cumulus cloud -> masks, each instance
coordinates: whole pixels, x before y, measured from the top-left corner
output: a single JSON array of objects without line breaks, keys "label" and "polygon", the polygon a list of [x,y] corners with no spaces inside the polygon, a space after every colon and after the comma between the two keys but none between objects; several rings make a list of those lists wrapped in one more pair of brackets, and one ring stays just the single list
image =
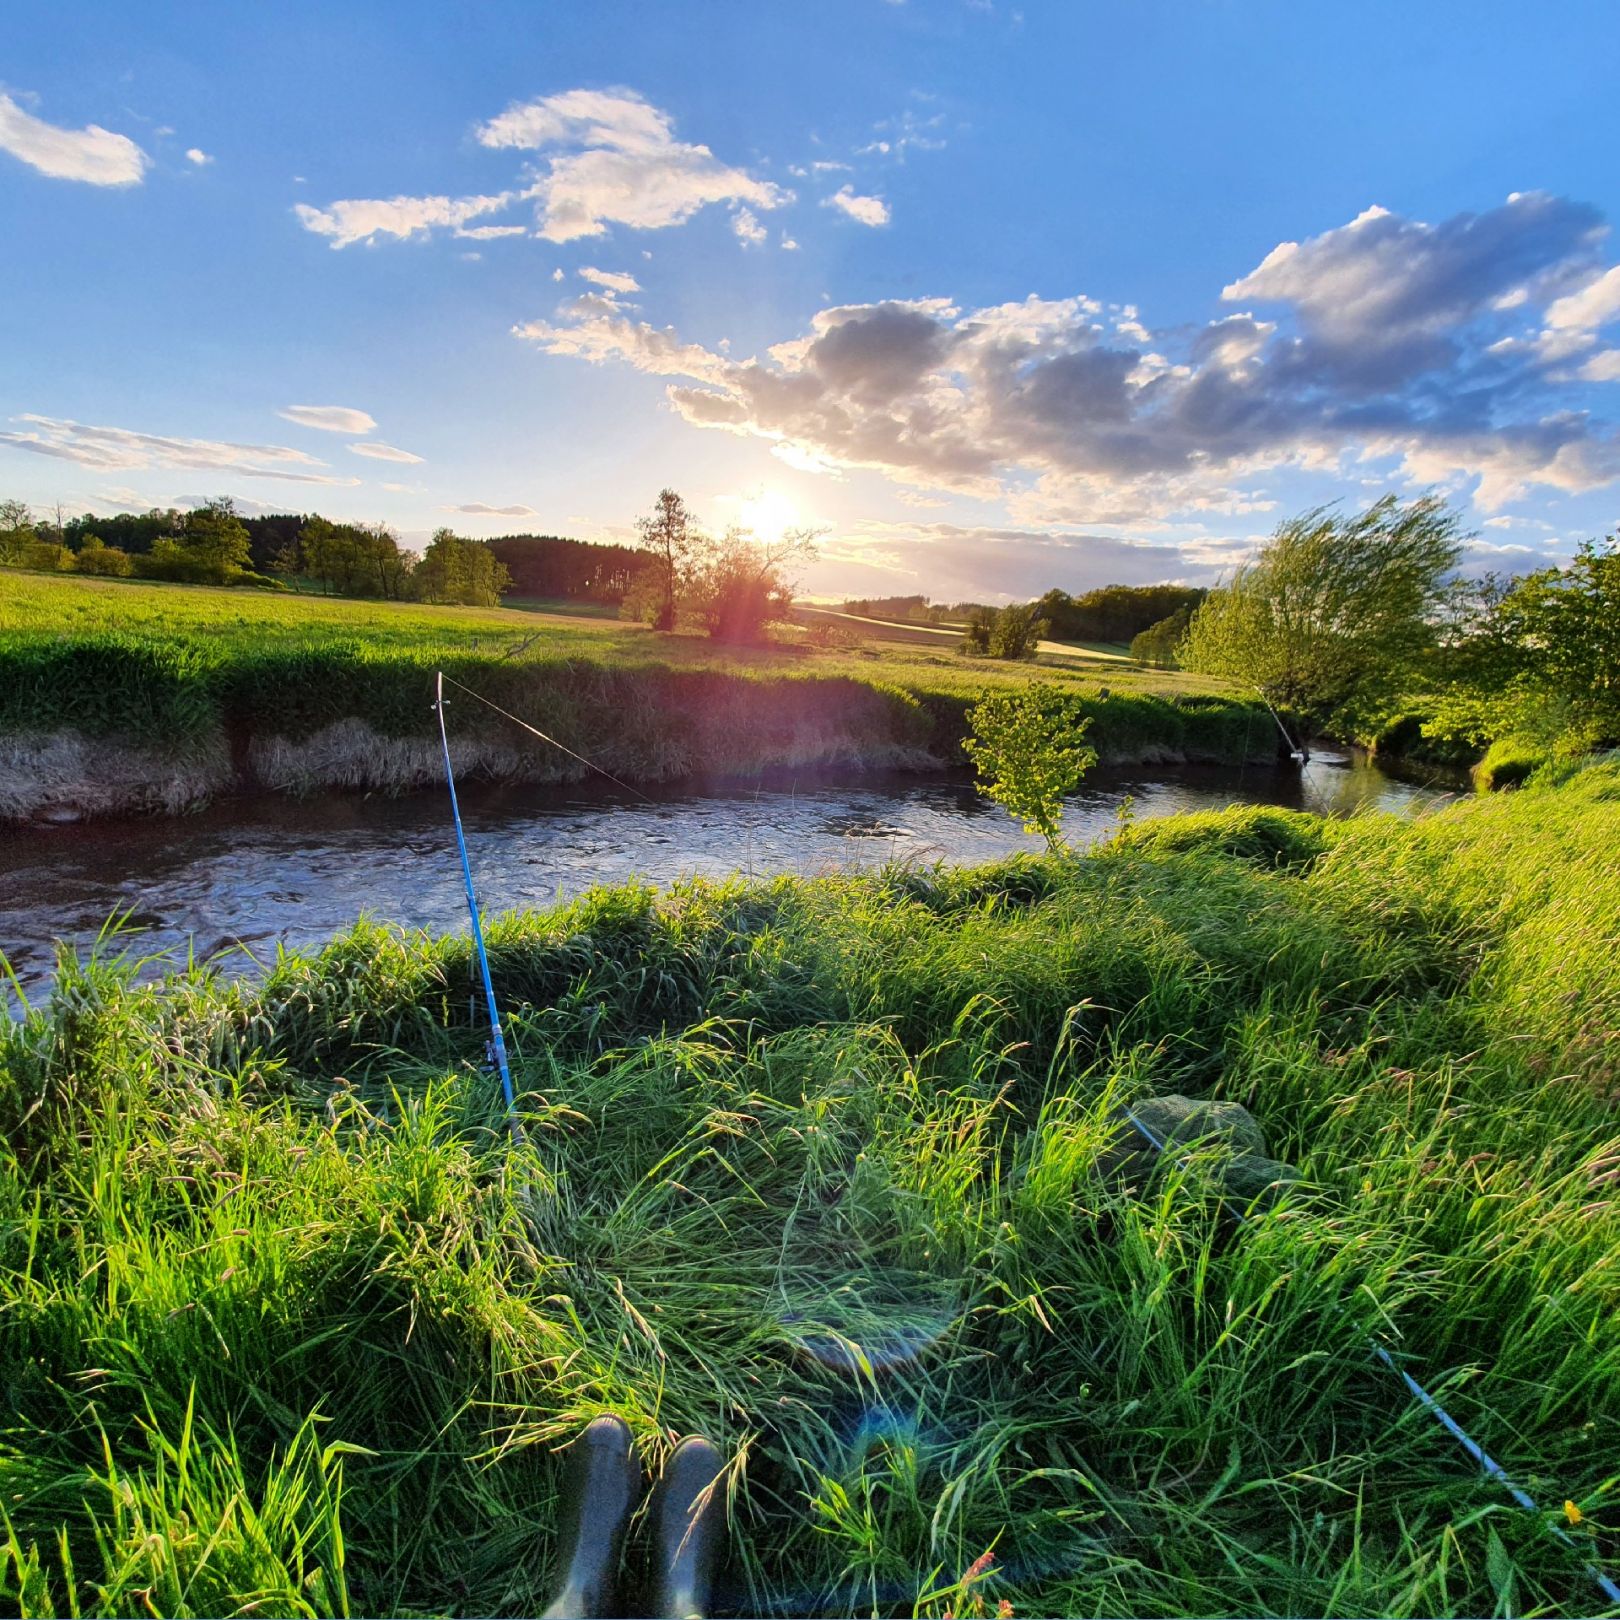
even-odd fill
[{"label": "cumulus cloud", "polygon": [[352,453],[363,457],[390,462],[415,464],[422,463],[425,458],[407,451],[376,441],[368,441],[350,444],[348,448]]},{"label": "cumulus cloud", "polygon": [[640,291],[640,286],[634,277],[626,273],[605,271],[594,267],[586,266],[580,268],[577,273],[583,279],[617,294],[627,294]]},{"label": "cumulus cloud", "polygon": [[1609,349],[1592,356],[1580,367],[1579,376],[1587,381],[1604,382],[1620,381],[1620,349]]},{"label": "cumulus cloud", "polygon": [[367,434],[375,430],[377,423],[367,412],[355,408],[330,405],[292,405],[277,411],[279,416],[298,425],[319,430],[356,435]]},{"label": "cumulus cloud", "polygon": [[21,431],[0,433],[0,444],[96,469],[111,470],[160,467],[228,470],[242,475],[330,485],[356,485],[360,480],[304,470],[326,467],[327,463],[294,448],[154,435],[128,429],[92,425],[26,413],[11,420],[27,425]]},{"label": "cumulus cloud", "polygon": [[482,516],[519,517],[534,517],[540,515],[537,511],[525,505],[495,506],[480,502],[475,502],[458,505],[441,507],[442,511]]},{"label": "cumulus cloud", "polygon": [[0,148],[50,178],[71,180],[104,187],[118,187],[139,184],[151,160],[133,140],[93,124],[77,130],[50,124],[24,110],[12,97],[0,91]]},{"label": "cumulus cloud", "polygon": [[211,155],[196,147],[192,147],[187,149],[184,155],[189,162],[199,167],[211,164],[214,160]]},{"label": "cumulus cloud", "polygon": [[707,146],[677,140],[671,117],[632,90],[575,90],[516,104],[476,129],[476,139],[486,148],[539,154],[518,185],[497,194],[459,197],[399,195],[389,199],[344,199],[319,208],[300,203],[293,210],[306,229],[329,238],[334,249],[387,238],[404,239],[442,229],[476,239],[529,233],[527,225],[471,226],[470,222],[522,203],[533,204],[536,220],[533,234],[558,243],[604,234],[614,224],[649,230],[679,225],[711,203],[768,210],[793,200],[790,192],[717,158]]},{"label": "cumulus cloud", "polygon": [[859,223],[871,227],[880,227],[890,223],[891,213],[888,206],[881,197],[857,195],[850,184],[846,184],[837,192],[823,200],[823,206],[833,207]]},{"label": "cumulus cloud", "polygon": [[1269,309],[1231,311],[1195,329],[1153,333],[1133,306],[1108,312],[1084,295],[963,310],[944,297],[824,308],[804,332],[740,360],[606,309],[513,328],[549,353],[624,364],[671,380],[667,398],[688,423],[766,440],[777,454],[803,468],[872,468],[909,487],[1002,498],[1020,522],[1134,522],[1173,513],[1265,511],[1253,480],[1280,465],[1347,474],[1375,463],[1397,478],[1471,490],[1490,511],[1539,486],[1576,494],[1620,478],[1620,426],[1570,406],[1535,342],[1552,305],[1574,296],[1603,308],[1595,262],[1603,221],[1586,206],[1538,194],[1517,194],[1500,208],[1431,225],[1373,209],[1324,236],[1281,246],[1222,295]]}]

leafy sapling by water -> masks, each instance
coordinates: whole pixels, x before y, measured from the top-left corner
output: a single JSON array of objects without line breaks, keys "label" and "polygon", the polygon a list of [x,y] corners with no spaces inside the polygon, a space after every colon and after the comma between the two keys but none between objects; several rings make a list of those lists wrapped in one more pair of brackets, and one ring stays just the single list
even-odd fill
[{"label": "leafy sapling by water", "polygon": [[976,768],[981,791],[1012,814],[1029,834],[1040,834],[1054,853],[1066,846],[1061,832],[1062,800],[1074,791],[1099,756],[1083,739],[1091,723],[1078,698],[1047,683],[1035,683],[1024,689],[987,693],[968,714],[970,732],[963,745]]}]

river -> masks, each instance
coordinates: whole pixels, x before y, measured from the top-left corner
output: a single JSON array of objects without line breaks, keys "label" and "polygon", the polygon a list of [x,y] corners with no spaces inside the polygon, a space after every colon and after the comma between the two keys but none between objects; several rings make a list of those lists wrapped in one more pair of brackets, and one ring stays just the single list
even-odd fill
[{"label": "river", "polygon": [[[0,830],[0,945],[25,989],[47,982],[57,939],[83,951],[114,912],[127,910],[136,935],[120,943],[141,955],[232,952],[228,967],[246,972],[273,957],[278,942],[297,949],[322,943],[361,914],[440,932],[465,927],[466,912],[445,795],[232,799],[189,817]],[[1040,847],[959,773],[809,777],[648,791],[466,786],[462,794],[464,822],[481,903],[488,912],[546,905],[595,884],[642,878],[661,885],[685,876],[823,874],[892,861],[972,863]],[[1249,801],[1342,815],[1367,806],[1404,813],[1425,808],[1453,790],[1396,781],[1362,759],[1320,754],[1303,771],[1287,768],[1148,767],[1094,771],[1066,811],[1065,828],[1075,846],[1095,842],[1113,830],[1127,796],[1140,819]]]}]

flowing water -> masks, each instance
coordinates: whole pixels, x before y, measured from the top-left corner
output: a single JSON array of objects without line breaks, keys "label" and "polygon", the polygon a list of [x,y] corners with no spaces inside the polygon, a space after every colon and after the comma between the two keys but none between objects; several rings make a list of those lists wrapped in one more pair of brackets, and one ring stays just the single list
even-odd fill
[{"label": "flowing water", "polygon": [[[115,911],[126,911],[138,935],[123,943],[140,954],[238,951],[229,966],[247,971],[273,958],[276,945],[313,947],[361,914],[439,932],[466,927],[465,904],[445,795],[232,800],[190,817],[0,830],[0,947],[26,988],[47,980],[58,938],[84,950]],[[780,777],[754,785],[686,786],[647,794],[554,788],[463,788],[463,813],[479,900],[487,912],[545,905],[594,884],[643,879],[662,885],[684,876],[823,874],[892,861],[972,863],[1039,847],[960,773]],[[1191,767],[1095,771],[1065,813],[1065,831],[1077,847],[1108,835],[1127,796],[1137,819],[1257,802],[1338,814],[1366,807],[1410,813],[1447,796],[1450,790],[1396,781],[1363,760],[1326,755],[1300,769]]]}]

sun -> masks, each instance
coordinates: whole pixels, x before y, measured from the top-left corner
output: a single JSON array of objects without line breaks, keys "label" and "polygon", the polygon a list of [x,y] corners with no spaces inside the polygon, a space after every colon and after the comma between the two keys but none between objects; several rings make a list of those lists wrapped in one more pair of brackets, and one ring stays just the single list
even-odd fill
[{"label": "sun", "polygon": [[744,497],[738,503],[738,522],[761,540],[770,543],[779,541],[787,531],[806,526],[805,516],[794,500],[779,489],[763,487]]}]

